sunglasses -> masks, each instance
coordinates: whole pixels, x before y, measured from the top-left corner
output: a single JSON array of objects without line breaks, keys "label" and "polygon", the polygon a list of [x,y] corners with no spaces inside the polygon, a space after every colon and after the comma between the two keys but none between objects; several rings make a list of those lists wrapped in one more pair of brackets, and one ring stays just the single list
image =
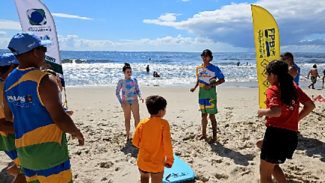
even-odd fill
[{"label": "sunglasses", "polygon": [[46,51],[47,53],[47,47],[42,46],[38,47],[35,49],[40,50],[45,53]]}]

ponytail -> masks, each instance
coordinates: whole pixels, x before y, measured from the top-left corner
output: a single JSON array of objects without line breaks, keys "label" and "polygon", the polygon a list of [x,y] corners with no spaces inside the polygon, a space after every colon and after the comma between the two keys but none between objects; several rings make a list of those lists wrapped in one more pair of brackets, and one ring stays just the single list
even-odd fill
[{"label": "ponytail", "polygon": [[129,63],[125,63],[122,70],[124,72],[126,71],[124,70],[131,69],[131,67]]}]

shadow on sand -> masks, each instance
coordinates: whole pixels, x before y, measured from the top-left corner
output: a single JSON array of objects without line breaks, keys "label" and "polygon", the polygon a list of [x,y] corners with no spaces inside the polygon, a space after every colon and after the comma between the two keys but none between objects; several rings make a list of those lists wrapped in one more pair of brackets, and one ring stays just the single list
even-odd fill
[{"label": "shadow on sand", "polygon": [[211,149],[220,156],[223,157],[227,157],[234,160],[234,163],[240,165],[244,166],[248,166],[249,165],[249,161],[253,160],[255,156],[251,154],[248,154],[244,155],[239,152],[233,150],[225,147],[221,144],[217,142],[218,143],[210,143]]},{"label": "shadow on sand", "polygon": [[298,145],[297,150],[305,150],[306,155],[310,157],[318,156],[322,162],[325,162],[325,143],[317,139],[305,137],[300,134],[298,134]]},{"label": "shadow on sand", "polygon": [[125,145],[121,150],[123,153],[127,155],[127,154],[131,154],[131,156],[137,158],[138,150],[135,146],[133,146],[131,141],[128,141]]}]

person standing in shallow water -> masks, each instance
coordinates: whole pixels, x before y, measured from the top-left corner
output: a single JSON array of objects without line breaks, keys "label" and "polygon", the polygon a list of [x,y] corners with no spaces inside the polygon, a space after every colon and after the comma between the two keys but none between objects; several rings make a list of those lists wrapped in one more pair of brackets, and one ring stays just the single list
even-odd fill
[{"label": "person standing in shallow water", "polygon": [[218,111],[217,108],[217,99],[216,86],[217,86],[225,82],[224,76],[222,72],[219,67],[214,65],[210,63],[213,59],[212,53],[208,48],[202,52],[201,56],[203,64],[199,66],[196,69],[197,82],[194,88],[190,89],[191,92],[194,92],[199,85],[199,103],[201,114],[202,119],[201,120],[201,128],[202,132],[199,138],[202,139],[207,139],[206,129],[208,124],[208,114],[211,121],[213,133],[212,141],[215,142],[217,139],[217,123],[215,115]]},{"label": "person standing in shallow water", "polygon": [[130,128],[131,112],[133,113],[134,121],[134,127],[136,128],[140,120],[139,107],[138,99],[139,97],[142,102],[144,101],[141,96],[141,92],[138,83],[137,79],[133,78],[131,78],[132,74],[132,69],[130,65],[131,64],[126,63],[125,64],[122,69],[122,70],[124,74],[124,79],[119,80],[117,85],[116,88],[116,96],[123,110],[124,114],[125,121],[126,139],[127,143],[130,139]]}]

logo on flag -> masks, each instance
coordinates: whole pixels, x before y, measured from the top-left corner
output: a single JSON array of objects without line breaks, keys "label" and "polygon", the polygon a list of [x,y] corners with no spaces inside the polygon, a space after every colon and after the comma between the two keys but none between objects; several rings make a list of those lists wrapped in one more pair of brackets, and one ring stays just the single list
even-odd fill
[{"label": "logo on flag", "polygon": [[47,21],[46,14],[45,16],[45,11],[42,9],[29,9],[27,10],[27,14],[29,21],[29,23],[32,25],[46,25]]}]

